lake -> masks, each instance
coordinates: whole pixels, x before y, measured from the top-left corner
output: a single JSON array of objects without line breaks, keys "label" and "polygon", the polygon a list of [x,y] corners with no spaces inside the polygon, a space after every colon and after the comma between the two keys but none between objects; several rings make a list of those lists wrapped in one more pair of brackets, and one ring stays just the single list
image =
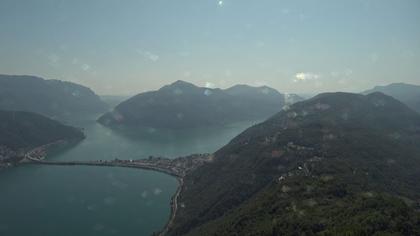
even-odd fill
[{"label": "lake", "polygon": [[[175,178],[161,173],[144,170],[114,167],[52,166],[24,165],[0,171],[0,235],[16,236],[40,235],[44,236],[73,235],[149,235],[163,228],[170,215],[170,199],[175,192],[178,184]],[[114,131],[92,121],[85,121],[77,124],[83,128],[87,138],[72,148],[56,152],[48,156],[47,159],[58,160],[138,159],[150,156],[163,156],[172,158],[195,153],[211,153],[224,145],[232,138],[256,122],[243,122],[234,124],[221,128],[204,128],[200,129],[171,131],[148,128],[126,131]]]}]

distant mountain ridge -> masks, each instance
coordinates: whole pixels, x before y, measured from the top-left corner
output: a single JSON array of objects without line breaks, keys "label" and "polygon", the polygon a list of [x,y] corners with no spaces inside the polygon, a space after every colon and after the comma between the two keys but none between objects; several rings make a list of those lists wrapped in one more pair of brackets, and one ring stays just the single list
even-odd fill
[{"label": "distant mountain ridge", "polygon": [[[202,126],[221,125],[232,122],[249,120],[265,119],[279,111],[286,103],[285,96],[274,89],[265,86],[261,87],[253,87],[246,85],[237,85],[227,89],[199,87],[193,84],[183,81],[177,81],[169,85],[164,86],[156,91],[141,93],[121,103],[115,107],[113,111],[103,115],[98,121],[103,124],[109,126],[146,126],[160,128],[185,128]],[[298,96],[293,96],[293,100],[299,100]],[[289,98],[288,102],[293,102]]]},{"label": "distant mountain ridge", "polygon": [[10,110],[35,112],[50,117],[60,119],[65,119],[70,116],[77,115],[100,113],[107,111],[107,105],[90,89],[78,84],[56,80],[45,80],[41,78],[33,76],[0,75],[0,110]]},{"label": "distant mountain ridge", "polygon": [[364,91],[363,94],[368,94],[374,92],[381,92],[388,95],[393,97],[408,105],[410,107],[420,113],[420,85],[415,85],[403,83],[395,83],[384,86],[377,86],[370,90]]},{"label": "distant mountain ridge", "polygon": [[168,235],[389,235],[420,235],[420,172],[420,148],[418,144],[420,137],[420,115],[392,97],[377,92],[366,95],[343,93],[331,93],[321,94],[311,99],[294,104],[265,121],[246,130],[214,154],[213,162],[204,165],[187,175],[178,201],[183,207],[179,208],[174,224],[170,230]]},{"label": "distant mountain ridge", "polygon": [[103,101],[111,108],[115,107],[116,106],[125,100],[126,100],[131,96],[123,95],[101,95],[100,97],[102,101]]}]

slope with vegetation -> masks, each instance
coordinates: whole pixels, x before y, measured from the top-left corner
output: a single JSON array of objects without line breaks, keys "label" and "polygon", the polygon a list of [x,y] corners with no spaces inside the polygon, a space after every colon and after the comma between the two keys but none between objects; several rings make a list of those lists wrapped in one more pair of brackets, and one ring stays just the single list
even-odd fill
[{"label": "slope with vegetation", "polygon": [[[99,122],[108,126],[137,126],[161,128],[181,128],[205,126],[222,125],[239,121],[247,121],[265,119],[279,111],[285,104],[285,96],[272,88],[266,87],[253,87],[245,85],[238,85],[225,90],[200,87],[194,85],[183,81],[178,81],[170,85],[165,86],[158,90],[139,94],[119,104],[113,111],[106,114],[99,118]],[[293,100],[300,99],[296,96],[289,96]]]},{"label": "slope with vegetation", "polygon": [[12,111],[0,111],[0,152],[2,157],[0,161],[7,162],[17,162],[24,156],[21,154],[33,148],[59,141],[66,141],[71,142],[80,140],[84,138],[84,135],[80,129],[64,125],[56,121],[35,113]]},{"label": "slope with vegetation", "polygon": [[365,95],[342,93],[320,94],[309,100],[297,103],[282,111],[261,124],[251,127],[214,154],[214,160],[189,174],[184,181],[184,185],[179,198],[179,208],[174,224],[169,231],[169,235],[420,235],[420,216],[419,212],[420,196],[420,148],[418,144],[420,137],[420,115],[395,99],[380,93]]}]

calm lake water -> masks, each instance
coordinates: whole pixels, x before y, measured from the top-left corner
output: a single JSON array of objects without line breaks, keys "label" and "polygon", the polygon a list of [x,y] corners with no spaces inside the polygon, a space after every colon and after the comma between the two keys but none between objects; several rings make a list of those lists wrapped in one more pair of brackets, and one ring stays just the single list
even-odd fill
[{"label": "calm lake water", "polygon": [[[15,236],[21,236],[38,235],[43,236],[72,235],[137,235],[149,235],[161,229],[169,218],[170,210],[170,199],[177,187],[176,179],[167,175],[151,171],[112,167],[50,166],[27,165],[0,171],[0,235]],[[92,121],[87,121],[79,124],[85,131],[87,138],[72,148],[52,154],[48,158],[55,160],[70,160],[131,159],[146,158],[150,155],[159,156],[174,157],[196,153],[212,153],[225,144],[232,138],[256,122],[243,122],[220,128],[197,129],[185,131],[169,131],[150,129],[146,129],[127,132],[113,131]]]}]

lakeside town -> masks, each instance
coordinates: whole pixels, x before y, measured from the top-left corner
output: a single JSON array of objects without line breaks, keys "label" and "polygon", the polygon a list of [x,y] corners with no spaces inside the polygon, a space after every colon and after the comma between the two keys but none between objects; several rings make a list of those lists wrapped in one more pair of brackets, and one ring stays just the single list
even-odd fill
[{"label": "lakeside town", "polygon": [[160,157],[150,156],[145,159],[131,159],[125,160],[116,158],[112,160],[75,161],[54,161],[45,159],[48,149],[53,145],[61,144],[61,142],[55,142],[53,143],[35,148],[23,155],[23,158],[20,158],[20,163],[25,164],[36,164],[59,165],[79,165],[102,166],[132,167],[133,168],[149,169],[165,173],[177,177],[183,177],[191,171],[204,164],[213,160],[213,155],[209,154],[193,154],[188,156],[180,157],[172,159],[164,157]]}]

